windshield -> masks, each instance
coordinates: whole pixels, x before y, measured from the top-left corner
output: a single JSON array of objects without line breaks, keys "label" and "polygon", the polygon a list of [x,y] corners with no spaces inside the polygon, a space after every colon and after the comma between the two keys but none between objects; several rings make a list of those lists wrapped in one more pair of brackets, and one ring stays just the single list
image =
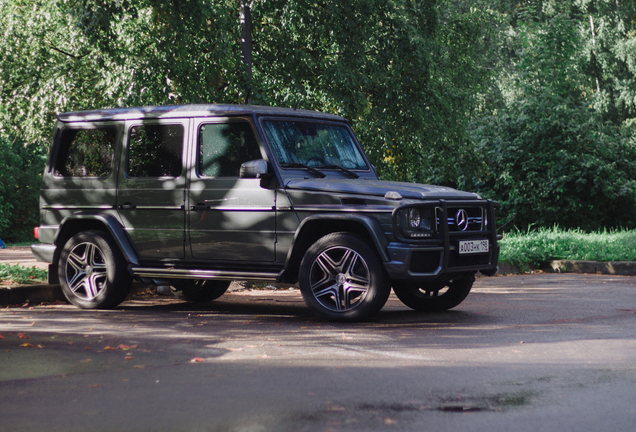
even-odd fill
[{"label": "windshield", "polygon": [[324,124],[302,121],[286,121],[268,120],[263,123],[265,132],[270,143],[281,166],[296,164],[302,164],[311,167],[327,167],[335,165],[351,170],[367,170],[368,166],[349,132],[348,128],[343,125],[329,124]]}]

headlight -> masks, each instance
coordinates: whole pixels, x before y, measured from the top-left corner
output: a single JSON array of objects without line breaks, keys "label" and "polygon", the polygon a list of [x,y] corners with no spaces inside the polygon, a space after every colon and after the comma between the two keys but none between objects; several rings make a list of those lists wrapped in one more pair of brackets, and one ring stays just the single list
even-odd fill
[{"label": "headlight", "polygon": [[434,230],[433,207],[411,207],[400,212],[399,220],[400,230],[405,238],[429,238]]},{"label": "headlight", "polygon": [[421,217],[420,213],[418,209],[413,208],[409,210],[409,224],[411,228],[416,229],[420,226],[421,221]]}]

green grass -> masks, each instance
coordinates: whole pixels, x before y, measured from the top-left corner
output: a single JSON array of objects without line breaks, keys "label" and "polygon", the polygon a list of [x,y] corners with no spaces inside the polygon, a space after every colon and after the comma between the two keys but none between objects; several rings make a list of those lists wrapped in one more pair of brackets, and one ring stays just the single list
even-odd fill
[{"label": "green grass", "polygon": [[527,263],[538,265],[543,261],[560,260],[623,261],[636,261],[636,230],[617,230],[588,233],[576,229],[566,230],[556,227],[551,228],[542,228],[525,232],[515,231],[504,234],[504,239],[500,242],[501,248],[500,261],[515,265],[520,267]]},{"label": "green grass", "polygon": [[33,267],[26,267],[19,265],[0,264],[0,283],[5,285],[13,283],[24,284],[32,283],[38,281],[47,281],[47,271]]}]

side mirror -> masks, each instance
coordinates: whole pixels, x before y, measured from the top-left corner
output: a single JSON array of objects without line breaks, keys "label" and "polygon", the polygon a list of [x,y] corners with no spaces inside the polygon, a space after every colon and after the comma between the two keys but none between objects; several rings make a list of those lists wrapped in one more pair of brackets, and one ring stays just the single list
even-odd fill
[{"label": "side mirror", "polygon": [[267,161],[260,159],[246,162],[241,165],[240,170],[240,178],[258,178],[260,179],[269,177],[271,175],[269,172],[269,165]]}]

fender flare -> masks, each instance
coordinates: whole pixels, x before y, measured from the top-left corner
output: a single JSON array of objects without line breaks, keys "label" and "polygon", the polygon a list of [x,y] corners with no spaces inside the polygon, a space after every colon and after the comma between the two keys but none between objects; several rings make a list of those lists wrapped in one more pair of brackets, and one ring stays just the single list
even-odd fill
[{"label": "fender flare", "polygon": [[64,218],[60,224],[60,229],[56,235],[55,242],[57,244],[59,236],[64,232],[66,225],[75,220],[97,221],[104,225],[109,233],[117,244],[120,250],[129,264],[135,265],[139,265],[139,256],[130,239],[130,238],[124,230],[119,222],[113,215],[100,213],[78,212]]},{"label": "fender flare", "polygon": [[[391,260],[387,251],[387,247],[389,243],[386,237],[379,221],[371,216],[355,214],[319,214],[310,216],[302,220],[296,231],[292,244],[288,252],[285,263],[285,268],[289,268],[296,245],[304,230],[306,225],[318,221],[323,221],[327,220],[336,222],[341,221],[358,223],[366,230],[382,261],[387,262]],[[334,232],[338,232],[337,228]]]}]

